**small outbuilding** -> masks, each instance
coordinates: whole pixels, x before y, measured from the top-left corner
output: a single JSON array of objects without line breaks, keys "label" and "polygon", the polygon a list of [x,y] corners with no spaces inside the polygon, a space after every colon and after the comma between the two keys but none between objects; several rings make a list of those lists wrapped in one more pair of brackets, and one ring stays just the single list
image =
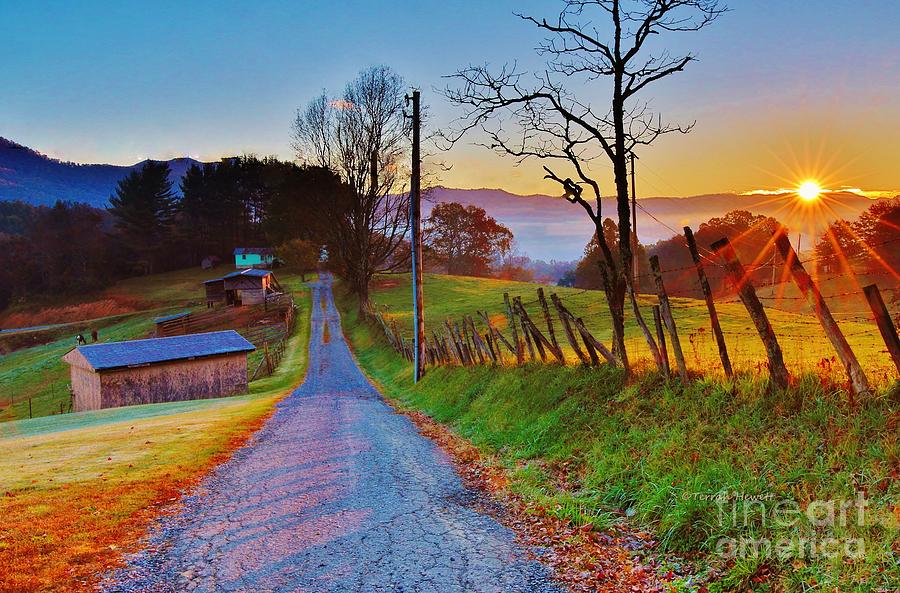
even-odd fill
[{"label": "small outbuilding", "polygon": [[275,260],[275,254],[273,248],[263,247],[240,247],[234,249],[235,265],[236,268],[269,268],[273,267]]},{"label": "small outbuilding", "polygon": [[79,346],[62,357],[69,364],[75,412],[142,404],[214,398],[244,393],[248,390],[247,365],[247,354],[256,348],[234,330]]},{"label": "small outbuilding", "polygon": [[230,273],[221,278],[204,281],[207,305],[210,306],[217,303],[236,306],[256,304],[265,304],[267,296],[283,292],[273,272],[267,270],[250,268]]}]

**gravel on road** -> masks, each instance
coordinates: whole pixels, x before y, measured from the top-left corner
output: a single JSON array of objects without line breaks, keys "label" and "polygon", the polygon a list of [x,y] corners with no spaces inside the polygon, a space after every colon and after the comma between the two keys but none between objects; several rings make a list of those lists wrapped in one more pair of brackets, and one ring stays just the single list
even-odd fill
[{"label": "gravel on road", "polygon": [[[106,577],[101,590],[107,593],[231,592],[550,593],[562,593],[547,569],[536,559],[543,551],[519,545],[513,532],[480,512],[472,501],[481,494],[465,488],[445,453],[418,432],[410,420],[390,408],[360,370],[343,337],[329,278],[325,276],[313,286],[309,369],[304,384],[279,404],[277,411],[249,445],[211,473],[178,513],[162,520],[149,537],[144,550],[129,558],[125,567]],[[322,335],[327,324],[329,340]]]}]

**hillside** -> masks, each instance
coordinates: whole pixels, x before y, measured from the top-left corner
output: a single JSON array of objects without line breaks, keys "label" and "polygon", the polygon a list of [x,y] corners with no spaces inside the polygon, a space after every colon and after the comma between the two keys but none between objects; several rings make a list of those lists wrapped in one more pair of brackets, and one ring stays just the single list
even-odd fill
[{"label": "hillside", "polygon": [[[146,160],[130,166],[102,164],[80,164],[53,159],[37,151],[0,137],[0,200],[20,200],[35,205],[50,205],[59,200],[82,202],[98,207],[104,207],[110,195],[114,192],[117,182],[134,169],[139,169]],[[176,192],[180,190],[178,186],[183,175],[192,166],[200,162],[190,158],[177,158],[166,161],[171,169],[170,179]]]},{"label": "hillside", "polygon": [[[51,327],[28,331],[0,333],[0,423],[18,419],[59,414],[61,408],[67,411],[69,402],[69,371],[61,357],[75,345],[74,338],[79,333],[89,336],[91,329],[99,329],[100,341],[115,341],[148,337],[154,330],[153,319],[166,314],[194,309],[204,311],[202,281],[216,274],[216,270],[190,269],[123,280],[100,292],[60,301],[28,304],[5,312],[0,321],[18,320],[22,325]],[[281,284],[288,290],[303,295],[304,288],[299,276],[282,271],[278,276]],[[250,368],[255,368],[262,353],[256,352],[250,355]],[[245,325],[235,325],[244,332]]]},{"label": "hillside", "polygon": [[[580,258],[594,231],[592,224],[580,206],[571,204],[561,198],[542,195],[519,196],[499,189],[457,189],[438,187],[428,191],[426,214],[435,203],[456,202],[480,207],[512,230],[522,251],[533,258],[567,260]],[[638,236],[644,245],[674,236],[684,226],[689,225],[696,229],[700,224],[733,210],[747,210],[753,213],[775,217],[790,228],[802,229],[805,234],[819,235],[836,217],[854,221],[873,201],[853,193],[841,192],[826,195],[829,206],[814,221],[814,226],[810,227],[810,217],[795,207],[796,198],[793,194],[763,195],[714,194],[678,198],[668,197],[641,197],[637,217]],[[601,203],[602,216],[615,218],[614,198],[604,197]]]},{"label": "hillside", "polygon": [[[673,591],[893,591],[900,576],[895,537],[900,520],[897,450],[897,386],[855,408],[847,405],[846,394],[822,376],[808,373],[788,392],[768,392],[743,360],[747,374],[729,383],[716,378],[698,379],[685,386],[648,372],[626,382],[619,368],[529,364],[521,368],[489,366],[430,368],[416,385],[412,380],[412,365],[391,349],[378,326],[358,319],[354,298],[345,295],[341,302],[344,327],[361,366],[397,407],[415,416],[425,414],[476,445],[481,463],[501,472],[499,496],[531,514],[569,521],[585,533],[617,534],[637,529],[650,532],[650,544],[634,553],[642,564],[680,582]],[[437,328],[446,316],[488,309],[499,326],[503,291],[531,300],[535,285],[425,275],[426,325]],[[788,504],[808,512],[813,501],[849,502],[866,493],[866,519],[822,523],[779,521],[777,512]],[[809,326],[809,316],[769,311],[783,342],[812,365],[826,350]],[[553,288],[599,337],[609,340],[601,294]],[[405,280],[385,279],[371,297],[409,332],[409,286]],[[838,562],[806,548],[816,538],[863,542],[864,556]],[[728,342],[738,356],[753,356],[754,338],[739,336],[747,324],[737,304],[719,308],[727,330],[740,333]],[[779,546],[807,554],[792,562],[757,553],[730,555],[722,551],[757,544]],[[681,329],[698,328],[704,316],[697,302],[678,298],[675,312]],[[869,327],[842,323],[847,331],[869,332],[850,341],[868,366],[878,354]],[[591,558],[579,558],[577,570],[594,570]],[[639,347],[640,338],[630,338],[629,348]],[[714,363],[700,361],[694,371]]]},{"label": "hillside", "polygon": [[[497,328],[506,328],[503,293],[508,292],[511,298],[519,295],[533,319],[542,319],[539,305],[536,300],[536,284],[477,278],[425,274],[426,331],[444,332],[443,325],[448,317],[458,321],[463,314],[478,318],[476,311],[488,312]],[[793,373],[822,373],[840,384],[845,380],[839,364],[827,364],[824,370],[822,361],[831,359],[834,352],[820,326],[796,297],[796,292],[787,290],[789,308],[768,308],[768,314],[784,352],[785,363]],[[721,366],[716,345],[709,328],[709,318],[703,301],[689,298],[670,298],[688,370],[721,376]],[[876,326],[857,310],[864,305],[858,300],[844,299],[835,303],[835,311],[848,340],[874,381],[887,386],[896,374]],[[759,375],[765,362],[765,352],[742,303],[730,301],[718,304],[717,308],[735,370]],[[559,287],[544,287],[546,294],[556,293],[576,316],[583,317],[585,324],[594,336],[609,346],[611,342],[611,327],[609,314],[603,292]],[[412,336],[412,321],[409,276],[391,276],[380,279],[371,294],[373,305],[395,321],[407,336]],[[631,357],[646,366],[652,365],[646,344],[630,312],[626,316],[626,346]],[[639,300],[644,318],[652,324],[651,305],[657,302],[656,296],[642,295]],[[578,360],[560,337],[570,363]]]}]

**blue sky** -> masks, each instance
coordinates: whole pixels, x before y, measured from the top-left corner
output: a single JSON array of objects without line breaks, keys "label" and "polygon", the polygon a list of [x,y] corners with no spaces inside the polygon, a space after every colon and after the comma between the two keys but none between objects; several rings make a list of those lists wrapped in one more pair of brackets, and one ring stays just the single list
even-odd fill
[{"label": "blue sky", "polygon": [[[471,62],[499,64],[516,59],[525,67],[541,64],[531,50],[540,36],[512,15],[513,10],[553,17],[559,4],[551,1],[369,2],[53,2],[0,0],[0,134],[55,156],[80,162],[133,163],[144,158],[189,155],[206,159],[246,152],[290,157],[289,125],[295,110],[324,88],[336,92],[365,65],[387,63],[424,92],[437,126],[453,115],[433,90],[447,83],[442,77]],[[642,157],[648,193],[676,195],[782,186],[798,175],[818,175],[837,185],[882,189],[900,187],[896,165],[900,149],[900,3],[892,0],[733,0],[732,11],[706,31],[676,37],[668,46],[676,50],[693,49],[701,59],[683,75],[652,90],[653,105],[672,119],[699,122],[690,137],[665,140]],[[503,187],[522,193],[545,190],[535,166],[516,167],[475,147],[459,146],[446,158],[455,166],[444,178],[446,185]]]}]

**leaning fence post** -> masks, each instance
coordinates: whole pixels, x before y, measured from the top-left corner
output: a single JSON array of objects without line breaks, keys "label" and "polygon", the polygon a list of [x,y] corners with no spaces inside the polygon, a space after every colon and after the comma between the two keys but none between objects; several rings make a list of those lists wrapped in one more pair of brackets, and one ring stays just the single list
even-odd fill
[{"label": "leaning fence post", "polygon": [[773,232],[775,245],[798,287],[813,309],[815,314],[832,344],[848,375],[854,393],[861,395],[867,394],[870,390],[868,381],[853,351],[832,315],[828,306],[815,283],[806,271],[793,248],[786,234],[784,227],[779,225]]},{"label": "leaning fence post", "polygon": [[900,340],[896,329],[883,300],[877,285],[872,284],[863,288],[864,293],[875,318],[876,323],[879,329],[890,355],[898,370],[898,374],[900,374]]},{"label": "leaning fence post", "polygon": [[660,309],[660,305],[653,305],[653,314],[656,334],[665,374],[670,375],[670,369],[665,336]]},{"label": "leaning fence post", "polygon": [[[593,366],[599,366],[600,362],[598,357],[597,352],[590,340],[589,340],[581,333],[582,340],[584,344]],[[576,329],[579,329],[580,334],[580,327],[583,327],[583,318],[579,318],[575,321],[576,325]]]},{"label": "leaning fence post", "polygon": [[535,361],[537,357],[536,356],[530,332],[522,315],[521,297],[513,297],[514,312],[519,320],[521,330],[524,335],[525,343],[527,347],[529,355],[531,361]]},{"label": "leaning fence post", "polygon": [[508,293],[504,293],[504,301],[506,306],[508,323],[511,330],[513,342],[516,349],[517,364],[521,365],[524,361],[524,353],[523,346],[518,337],[517,326]]},{"label": "leaning fence post", "polygon": [[711,289],[700,258],[699,253],[693,233],[689,226],[685,226],[683,229],[688,246],[698,274],[699,280],[706,304],[711,323],[712,329],[717,345],[720,357],[726,377],[730,378],[734,375],[727,349],[727,347],[720,324]]},{"label": "leaning fence post", "polygon": [[[660,306],[660,310],[662,317],[670,336],[674,355],[681,379],[685,384],[688,380],[688,377],[686,365],[671,307],[664,284],[659,263],[658,256],[654,255],[649,258],[650,263],[657,289]],[[660,357],[662,360],[662,355],[660,352]]]},{"label": "leaning fence post", "polygon": [[543,288],[538,288],[537,291],[538,297],[541,305],[544,318],[547,325],[549,337],[552,344],[552,352],[559,362],[564,364],[565,362],[563,354],[556,337],[551,315],[550,314],[548,304],[544,294]]},{"label": "leaning fence post", "polygon": [[770,376],[774,383],[781,388],[787,388],[789,381],[788,371],[785,365],[781,348],[767,315],[733,247],[727,238],[722,238],[710,246],[725,261],[726,271],[742,302],[747,309],[766,350]]},{"label": "leaning fence post", "polygon": [[551,298],[556,308],[562,324],[565,333],[570,345],[582,364],[588,365],[590,361],[588,357],[580,347],[575,337],[565,308],[562,304],[560,298],[555,294],[551,294]]}]

